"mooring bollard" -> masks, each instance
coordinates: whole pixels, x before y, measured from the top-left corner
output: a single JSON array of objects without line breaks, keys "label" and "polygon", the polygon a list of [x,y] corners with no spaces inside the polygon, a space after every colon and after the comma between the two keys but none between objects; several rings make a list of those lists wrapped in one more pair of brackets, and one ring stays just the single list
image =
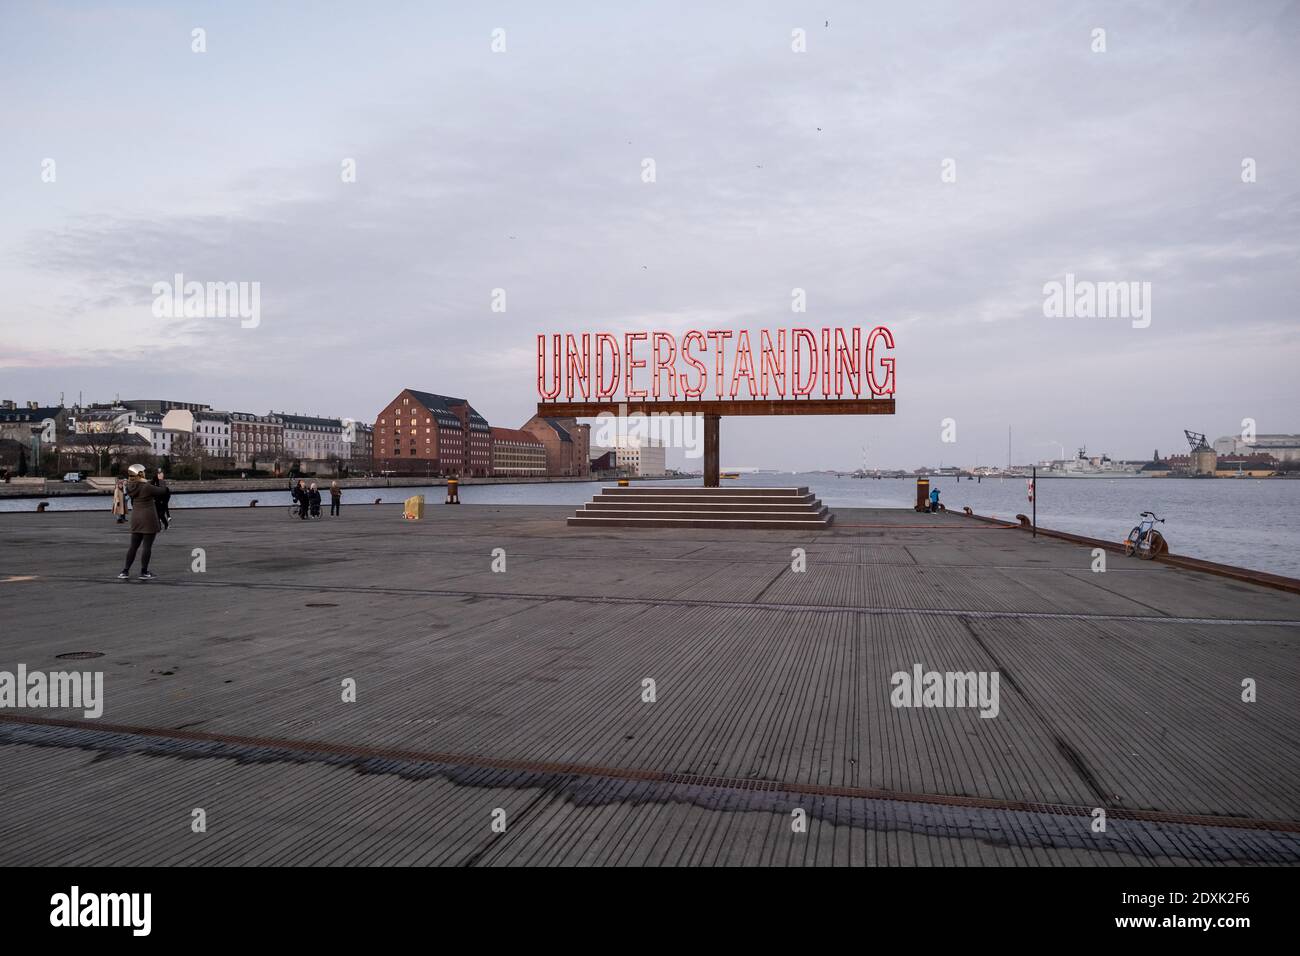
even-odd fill
[{"label": "mooring bollard", "polygon": [[447,494],[445,504],[459,504],[458,489],[458,479],[448,479],[447,484]]},{"label": "mooring bollard", "polygon": [[922,477],[917,479],[916,490],[916,499],[915,510],[919,512],[927,511],[929,506],[929,478]]},{"label": "mooring bollard", "polygon": [[43,501],[38,503],[36,511],[43,512],[48,509],[49,501]]},{"label": "mooring bollard", "polygon": [[617,482],[618,487],[628,487],[631,485],[627,479],[619,479]]},{"label": "mooring bollard", "polygon": [[383,498],[377,498],[373,501],[375,505],[379,505],[381,503],[382,499]]},{"label": "mooring bollard", "polygon": [[258,499],[252,499],[249,503],[249,507],[256,507],[258,503]]}]

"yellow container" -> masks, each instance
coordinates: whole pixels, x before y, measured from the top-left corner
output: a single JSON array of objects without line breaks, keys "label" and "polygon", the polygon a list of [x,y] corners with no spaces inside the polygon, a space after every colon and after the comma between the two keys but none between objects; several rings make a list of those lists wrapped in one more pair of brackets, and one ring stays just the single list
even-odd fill
[{"label": "yellow container", "polygon": [[404,507],[404,518],[410,520],[419,520],[423,518],[424,512],[425,499],[423,495],[416,495],[406,499]]}]

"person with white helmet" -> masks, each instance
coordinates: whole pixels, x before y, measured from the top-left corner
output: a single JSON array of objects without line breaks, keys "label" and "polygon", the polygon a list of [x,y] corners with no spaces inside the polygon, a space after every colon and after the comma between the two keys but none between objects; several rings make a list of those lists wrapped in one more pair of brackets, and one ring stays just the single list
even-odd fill
[{"label": "person with white helmet", "polygon": [[156,501],[163,499],[167,492],[166,483],[150,484],[145,478],[145,466],[138,464],[129,466],[127,493],[132,500],[131,521],[131,541],[123,570],[118,575],[118,579],[127,579],[138,549],[141,556],[141,567],[140,580],[150,580],[155,576],[148,570],[153,542],[162,527],[156,506]]}]

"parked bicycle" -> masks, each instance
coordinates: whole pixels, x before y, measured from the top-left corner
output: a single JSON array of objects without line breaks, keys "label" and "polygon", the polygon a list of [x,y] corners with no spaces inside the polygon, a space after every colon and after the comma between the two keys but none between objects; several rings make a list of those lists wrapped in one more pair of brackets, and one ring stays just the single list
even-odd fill
[{"label": "parked bicycle", "polygon": [[1153,512],[1145,511],[1140,514],[1140,523],[1131,530],[1125,542],[1125,554],[1132,557],[1135,553],[1140,559],[1150,560],[1157,556],[1168,552],[1167,542],[1155,527],[1156,523],[1164,523],[1165,519],[1158,518]]}]

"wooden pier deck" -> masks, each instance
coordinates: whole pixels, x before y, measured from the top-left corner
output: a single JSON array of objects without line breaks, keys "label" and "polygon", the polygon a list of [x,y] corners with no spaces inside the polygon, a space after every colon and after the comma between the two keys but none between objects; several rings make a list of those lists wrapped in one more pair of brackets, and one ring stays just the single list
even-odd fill
[{"label": "wooden pier deck", "polygon": [[[155,582],[115,581],[128,538],[105,512],[0,515],[0,670],[103,670],[105,709],[98,721],[71,710],[0,709],[0,864],[827,865],[1124,865],[1300,862],[1300,595],[1108,554],[1108,571],[1094,574],[1090,549],[956,516],[842,509],[825,532],[566,528],[572,507],[430,506],[423,522],[403,522],[397,505],[347,505],[341,519],[289,520],[282,508],[181,511],[154,549]],[[1001,677],[999,715],[985,720],[974,708],[893,708],[890,675],[920,664],[928,671],[996,671]],[[792,548],[806,549],[807,572],[792,571]],[[1244,678],[1257,681],[1258,701],[1241,701]],[[206,572],[190,571],[193,548],[205,550]],[[343,680],[356,681],[356,703],[341,701]],[[1093,832],[1094,809],[1106,809],[1106,832]],[[495,548],[505,549],[506,572],[492,572]],[[206,813],[206,832],[191,831],[193,810]],[[654,680],[656,701],[642,701],[643,680]],[[806,812],[806,833],[792,829],[795,809]],[[85,651],[104,656],[68,661],[57,655]]]}]

